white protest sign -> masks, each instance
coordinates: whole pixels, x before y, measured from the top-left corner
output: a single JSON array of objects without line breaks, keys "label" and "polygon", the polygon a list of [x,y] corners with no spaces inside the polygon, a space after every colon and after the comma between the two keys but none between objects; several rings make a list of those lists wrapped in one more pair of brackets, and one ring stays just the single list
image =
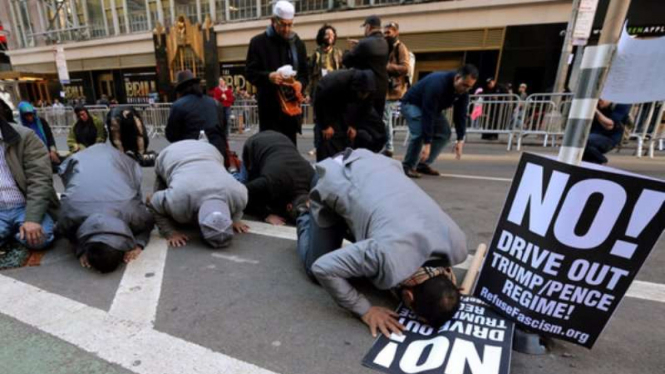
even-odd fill
[{"label": "white protest sign", "polygon": [[399,322],[407,328],[402,336],[393,334],[389,338],[381,335],[363,360],[363,365],[381,371],[392,374],[509,374],[514,324],[495,313],[484,302],[472,297],[463,297],[459,309],[453,318],[437,330],[419,321],[415,315],[406,307],[398,307]]},{"label": "white protest sign", "polygon": [[475,295],[494,307],[501,313],[527,328],[591,348],[604,328],[665,227],[665,182],[598,166],[578,167],[530,154],[523,154],[475,289]]},{"label": "white protest sign", "polygon": [[651,39],[637,39],[630,36],[624,28],[620,41],[605,83],[601,98],[615,103],[628,104],[642,103],[665,100],[665,75],[662,71],[662,66],[665,59],[665,36]]},{"label": "white protest sign", "polygon": [[586,45],[592,30],[596,9],[598,4],[598,0],[581,0],[578,11],[573,32],[573,45]]}]

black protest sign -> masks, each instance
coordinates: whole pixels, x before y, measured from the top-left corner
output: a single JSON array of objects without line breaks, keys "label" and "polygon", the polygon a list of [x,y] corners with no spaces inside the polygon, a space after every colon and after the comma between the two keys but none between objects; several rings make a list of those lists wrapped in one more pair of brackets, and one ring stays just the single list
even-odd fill
[{"label": "black protest sign", "polygon": [[486,301],[500,312],[530,330],[573,342],[591,348],[602,331],[665,227],[665,182],[602,167],[589,165],[578,167],[530,154],[524,154],[520,162],[475,289],[475,295]]},{"label": "black protest sign", "polygon": [[374,369],[393,374],[441,374],[509,374],[514,324],[500,316],[481,301],[472,297],[463,297],[460,308],[453,318],[437,330],[419,321],[415,315],[407,308],[402,306],[398,308],[399,320],[407,329],[402,336],[392,334],[389,339],[382,335],[378,338],[367,355],[363,358],[363,365]]}]

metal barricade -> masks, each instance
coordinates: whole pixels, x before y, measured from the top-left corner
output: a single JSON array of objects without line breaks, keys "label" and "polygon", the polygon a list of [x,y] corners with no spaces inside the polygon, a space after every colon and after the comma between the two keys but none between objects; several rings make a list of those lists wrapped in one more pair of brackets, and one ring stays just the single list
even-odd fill
[{"label": "metal barricade", "polygon": [[563,135],[573,97],[573,93],[561,93],[557,94],[532,94],[523,102],[523,106],[518,109],[517,122],[514,127],[517,134],[517,151],[521,150],[522,139],[529,135],[539,135],[543,136],[543,146],[547,147],[550,139],[552,140],[551,145],[555,146],[557,137]]},{"label": "metal barricade", "polygon": [[76,123],[76,117],[74,113],[74,109],[71,107],[65,107],[57,108],[50,107],[46,108],[36,108],[37,115],[47,121],[51,128],[53,135],[67,135],[70,127]]},{"label": "metal barricade", "polygon": [[633,120],[634,126],[629,136],[629,139],[637,139],[637,145],[636,156],[639,158],[644,155],[644,148],[646,144],[649,157],[653,158],[655,154],[655,149],[658,144],[661,151],[663,147],[663,140],[665,137],[662,121],[663,117],[663,110],[665,106],[665,102],[648,102],[634,105],[631,109],[630,115]]},{"label": "metal barricade", "polygon": [[517,123],[523,103],[517,95],[513,94],[491,94],[487,95],[470,95],[467,111],[468,115],[467,133],[494,134],[507,134],[509,138],[508,141],[508,151],[512,147],[512,143],[514,135],[514,128]]},{"label": "metal barricade", "polygon": [[231,112],[229,120],[231,131],[242,133],[247,131],[251,131],[252,127],[258,126],[259,122],[258,107],[257,105],[234,105],[231,108]]}]

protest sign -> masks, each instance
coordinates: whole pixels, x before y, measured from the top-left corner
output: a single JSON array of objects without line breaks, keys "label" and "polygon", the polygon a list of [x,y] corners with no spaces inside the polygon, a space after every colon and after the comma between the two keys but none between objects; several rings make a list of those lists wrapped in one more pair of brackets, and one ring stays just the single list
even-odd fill
[{"label": "protest sign", "polygon": [[474,292],[476,296],[486,301],[498,311],[530,330],[573,342],[591,348],[610,318],[665,227],[665,182],[594,165],[573,166],[531,154],[524,154],[521,159]]},{"label": "protest sign", "polygon": [[389,339],[381,335],[363,360],[365,366],[391,374],[441,374],[509,374],[514,324],[495,313],[485,304],[476,298],[464,296],[461,302],[460,308],[453,318],[437,330],[421,322],[417,318],[408,308],[401,306],[397,310],[399,321],[407,328],[401,337],[393,333]]}]

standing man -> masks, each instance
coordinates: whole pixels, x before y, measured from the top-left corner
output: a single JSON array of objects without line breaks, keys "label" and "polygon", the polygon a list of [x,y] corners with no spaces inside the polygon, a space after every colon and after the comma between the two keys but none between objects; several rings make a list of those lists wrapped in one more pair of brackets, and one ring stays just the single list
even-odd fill
[{"label": "standing man", "polygon": [[407,91],[409,83],[408,74],[410,70],[410,58],[409,51],[405,45],[399,40],[399,25],[395,22],[390,22],[385,26],[384,31],[385,38],[388,43],[390,51],[387,68],[388,76],[388,92],[386,104],[383,114],[383,119],[386,130],[386,145],[383,154],[389,157],[393,157],[393,111],[397,109],[399,102]]},{"label": "standing man", "polygon": [[271,22],[266,31],[252,38],[249,45],[246,62],[246,77],[248,81],[257,87],[257,97],[259,116],[260,131],[273,130],[280,132],[288,137],[296,145],[296,135],[301,132],[302,116],[298,115],[292,116],[284,112],[281,107],[278,90],[287,90],[291,89],[282,74],[276,70],[286,65],[290,65],[296,73],[295,79],[301,84],[304,93],[308,83],[308,77],[307,54],[305,45],[293,31],[295,10],[293,4],[284,0],[279,0],[274,7]]},{"label": "standing man", "polygon": [[221,77],[219,79],[219,84],[213,91],[213,95],[214,99],[218,101],[221,106],[222,106],[224,115],[224,126],[226,129],[226,134],[228,137],[230,130],[230,125],[229,120],[231,112],[231,107],[234,103],[235,99],[232,88],[226,84],[225,78]]},{"label": "standing man", "polygon": [[441,174],[431,166],[450,139],[451,133],[450,124],[441,111],[453,107],[453,116],[457,137],[455,148],[456,158],[460,159],[462,154],[467,120],[467,109],[469,98],[468,92],[475,84],[478,77],[478,69],[472,65],[465,65],[456,72],[433,72],[421,80],[408,91],[402,100],[402,114],[407,122],[410,138],[403,164],[405,174],[412,178],[420,178],[420,173],[436,176]]},{"label": "standing man", "polygon": [[[466,237],[455,222],[421,188],[404,176],[397,161],[363,150],[348,151],[317,164],[318,179],[310,194],[310,212],[304,212],[297,218],[298,250],[308,275],[315,278],[340,306],[350,311],[367,324],[375,337],[378,331],[389,337],[390,332],[398,333],[405,328],[398,323],[395,313],[391,310],[373,305],[349,281],[353,278],[366,278],[380,290],[396,290],[404,303],[431,326],[438,327],[454,315],[459,305],[460,295],[449,267],[463,262],[467,256]],[[342,247],[342,240],[348,232],[355,243]]]},{"label": "standing man", "polygon": [[313,100],[318,82],[329,73],[338,70],[342,68],[342,51],[335,46],[337,38],[336,28],[328,24],[324,24],[317,32],[316,41],[318,46],[316,50],[312,55],[310,59],[310,73],[309,96]]},{"label": "standing man", "polygon": [[348,41],[353,48],[344,55],[343,62],[344,66],[348,68],[354,68],[360,70],[368,69],[374,71],[377,88],[373,96],[373,106],[378,117],[383,113],[388,89],[388,74],[387,69],[389,50],[388,44],[383,35],[381,28],[381,20],[377,15],[373,15],[366,18],[363,24],[365,38],[359,41],[353,40]]}]

